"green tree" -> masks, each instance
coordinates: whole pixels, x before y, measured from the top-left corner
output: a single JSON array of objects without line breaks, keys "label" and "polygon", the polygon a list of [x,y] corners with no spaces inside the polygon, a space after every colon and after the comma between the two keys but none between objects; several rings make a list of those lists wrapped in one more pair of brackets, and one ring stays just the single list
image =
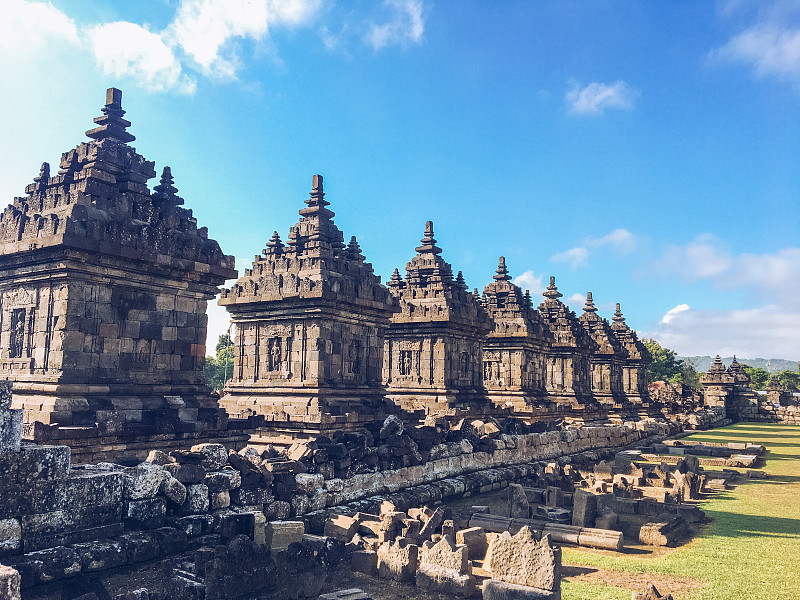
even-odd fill
[{"label": "green tree", "polygon": [[800,390],[800,373],[788,370],[784,370],[776,374],[778,378],[784,388],[789,391],[793,391]]},{"label": "green tree", "polygon": [[759,367],[752,367],[742,363],[742,368],[749,377],[751,381],[750,383],[750,387],[756,390],[763,390],[765,387],[770,377],[769,372]]},{"label": "green tree", "polygon": [[227,380],[231,376],[233,368],[234,349],[229,334],[219,335],[219,339],[215,349],[216,353],[216,357],[208,356],[206,358],[204,368],[204,373],[206,381],[212,388],[215,392],[221,390]]},{"label": "green tree", "polygon": [[684,382],[684,362],[677,358],[677,352],[663,347],[654,339],[644,339],[643,342],[652,356],[652,363],[648,366],[647,373],[648,384],[657,381],[665,381],[673,383],[678,382]]}]

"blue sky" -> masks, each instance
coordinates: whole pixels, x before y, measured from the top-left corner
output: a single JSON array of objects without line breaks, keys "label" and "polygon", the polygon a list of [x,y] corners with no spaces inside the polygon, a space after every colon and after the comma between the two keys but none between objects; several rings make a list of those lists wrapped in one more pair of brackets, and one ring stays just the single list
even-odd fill
[{"label": "blue sky", "polygon": [[[41,162],[57,163],[60,153],[78,145],[102,105],[106,87],[120,87],[137,150],[160,167],[169,165],[186,204],[243,271],[276,229],[284,240],[309,190],[314,172],[325,176],[327,198],[346,237],[354,234],[383,280],[409,260],[429,218],[446,257],[479,290],[490,281],[501,254],[518,283],[538,295],[552,274],[569,305],[579,313],[588,290],[606,318],[619,301],[631,326],[681,353],[800,359],[800,135],[800,2],[759,2],[444,1],[220,0],[56,1],[3,0],[4,20],[0,24],[0,70],[5,86],[0,98],[0,191],[9,203],[37,173]],[[210,308],[210,339],[226,327],[224,310]]]}]

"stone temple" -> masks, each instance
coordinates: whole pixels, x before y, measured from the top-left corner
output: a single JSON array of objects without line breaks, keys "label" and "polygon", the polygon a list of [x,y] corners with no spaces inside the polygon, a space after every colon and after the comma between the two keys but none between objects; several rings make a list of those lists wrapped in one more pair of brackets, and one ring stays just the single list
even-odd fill
[{"label": "stone temple", "polygon": [[27,437],[34,439],[96,439],[117,435],[192,434],[225,428],[226,418],[203,379],[207,317],[206,305],[226,279],[235,276],[234,262],[196,221],[177,193],[169,167],[164,167],[160,182],[151,193],[146,183],[157,175],[153,165],[128,144],[134,140],[121,106],[121,91],[111,88],[95,127],[85,133],[90,140],[63,154],[55,174],[45,162],[24,196],[15,199],[0,216],[0,376],[14,382],[14,405],[24,410]]}]

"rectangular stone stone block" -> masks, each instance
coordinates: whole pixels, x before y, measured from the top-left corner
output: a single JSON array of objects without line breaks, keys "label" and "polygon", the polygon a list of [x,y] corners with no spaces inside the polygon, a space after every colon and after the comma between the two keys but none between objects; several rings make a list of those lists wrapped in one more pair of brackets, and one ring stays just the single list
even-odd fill
[{"label": "rectangular stone stone block", "polygon": [[592,493],[581,490],[576,490],[573,497],[573,502],[572,525],[580,527],[594,527],[595,516],[597,505],[597,497]]},{"label": "rectangular stone stone block", "polygon": [[0,565],[0,597],[4,600],[21,600],[21,578],[19,572],[8,566]]},{"label": "rectangular stone stone block", "polygon": [[498,581],[490,580],[486,580],[483,585],[482,596],[483,600],[561,600],[561,595],[560,590],[556,591],[551,591]]},{"label": "rectangular stone stone block", "polygon": [[22,444],[18,459],[17,481],[21,484],[29,484],[37,480],[64,479],[68,476],[70,464],[70,448],[66,446],[50,446],[26,444]]},{"label": "rectangular stone stone block", "polygon": [[274,552],[285,551],[292,542],[301,542],[305,529],[303,521],[273,521],[268,523],[265,528],[265,537],[267,546]]},{"label": "rectangular stone stone block", "polygon": [[21,551],[22,543],[22,531],[20,519],[13,518],[11,519],[0,519],[0,556],[17,553]]}]

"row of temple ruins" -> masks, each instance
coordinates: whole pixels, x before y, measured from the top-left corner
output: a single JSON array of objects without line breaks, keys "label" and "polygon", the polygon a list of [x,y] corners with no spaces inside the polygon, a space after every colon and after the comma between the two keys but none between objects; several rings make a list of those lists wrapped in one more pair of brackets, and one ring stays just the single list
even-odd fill
[{"label": "row of temple ruins", "polygon": [[26,440],[60,440],[76,448],[101,445],[127,450],[153,435],[189,443],[212,438],[237,444],[245,440],[286,443],[330,430],[352,430],[393,413],[411,421],[437,414],[453,421],[464,417],[517,416],[529,421],[615,421],[669,410],[648,395],[645,373],[651,357],[618,308],[610,322],[598,314],[590,292],[579,317],[563,303],[553,277],[537,309],[530,294],[514,284],[502,256],[490,285],[469,291],[462,275],[443,259],[430,220],[403,277],[397,268],[384,286],[365,258],[354,235],[346,245],[325,197],[322,176],[314,175],[312,191],[284,242],[276,231],[251,266],[219,299],[236,326],[234,372],[218,399],[203,379],[207,325],[206,306],[237,273],[233,262],[184,206],[168,166],[151,192],[146,183],[156,176],[155,165],[134,150],[119,90],[111,88],[86,142],[63,154],[56,174],[44,162],[39,174],[0,216],[0,376],[13,382],[13,406],[23,409]]}]

